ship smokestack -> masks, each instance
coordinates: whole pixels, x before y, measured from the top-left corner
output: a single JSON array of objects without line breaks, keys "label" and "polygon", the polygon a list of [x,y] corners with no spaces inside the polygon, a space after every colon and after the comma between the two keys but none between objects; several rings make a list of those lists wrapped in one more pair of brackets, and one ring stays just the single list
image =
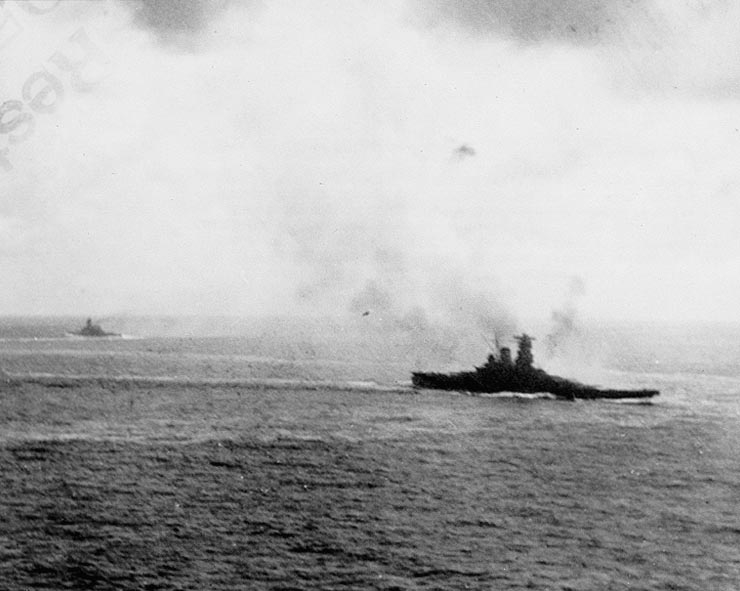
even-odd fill
[{"label": "ship smokestack", "polygon": [[521,334],[523,335],[514,338],[518,341],[518,351],[516,361],[516,368],[522,370],[527,370],[531,369],[533,364],[532,343],[532,338],[526,334]]},{"label": "ship smokestack", "polygon": [[509,366],[513,365],[510,347],[502,347],[500,350],[500,362],[505,365]]}]

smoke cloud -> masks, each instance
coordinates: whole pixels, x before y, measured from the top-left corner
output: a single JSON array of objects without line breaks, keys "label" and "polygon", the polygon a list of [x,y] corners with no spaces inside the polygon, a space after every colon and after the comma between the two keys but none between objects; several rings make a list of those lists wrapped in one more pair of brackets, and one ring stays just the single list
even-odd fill
[{"label": "smoke cloud", "polygon": [[[423,333],[459,324],[471,335],[511,334],[520,319],[546,317],[567,278],[578,274],[590,288],[577,300],[584,318],[737,316],[736,229],[740,221],[736,95],[740,71],[731,59],[739,37],[733,33],[735,7],[718,2],[708,12],[683,2],[415,2],[153,2],[62,2],[47,12],[31,14],[22,2],[7,0],[0,9],[0,310],[10,314],[140,314],[348,316],[369,326],[385,317],[403,334]],[[567,305],[558,323],[568,325]]]},{"label": "smoke cloud", "polygon": [[578,334],[578,313],[577,309],[580,298],[586,293],[585,285],[582,279],[578,277],[574,277],[570,280],[565,300],[559,308],[554,310],[551,315],[551,328],[546,340],[547,354],[550,358],[557,354],[559,348],[571,337]]},{"label": "smoke cloud", "polygon": [[622,38],[635,20],[644,18],[653,6],[649,0],[475,0],[433,0],[429,2],[419,2],[418,12],[429,26],[453,25],[483,36],[508,36],[524,43],[561,42],[579,45],[593,45],[603,42]]},{"label": "smoke cloud", "polygon": [[162,45],[186,50],[197,51],[209,34],[217,35],[219,30],[209,31],[209,26],[232,5],[237,5],[243,8],[257,8],[259,2],[247,0],[189,0],[185,2],[174,0],[158,0],[154,2],[143,0],[118,0],[122,7],[130,11],[135,25],[151,32]]}]

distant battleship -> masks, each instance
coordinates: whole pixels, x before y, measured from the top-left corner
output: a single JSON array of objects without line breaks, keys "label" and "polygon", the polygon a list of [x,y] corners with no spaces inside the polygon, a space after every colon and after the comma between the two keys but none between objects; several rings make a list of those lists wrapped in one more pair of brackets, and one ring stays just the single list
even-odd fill
[{"label": "distant battleship", "polygon": [[490,354],[486,364],[471,371],[465,371],[451,374],[412,372],[412,384],[418,388],[488,393],[508,392],[521,393],[549,393],[557,397],[571,400],[578,399],[623,399],[650,398],[659,394],[658,390],[632,390],[602,389],[548,374],[543,370],[533,366],[532,339],[529,335],[524,334],[515,338],[518,342],[518,351],[516,360],[512,361],[511,350],[506,346],[497,351],[498,357]]},{"label": "distant battleship", "polygon": [[92,337],[119,337],[122,335],[118,333],[107,332],[102,329],[100,325],[93,323],[91,318],[88,318],[85,325],[80,330],[71,332],[69,334],[77,336]]}]

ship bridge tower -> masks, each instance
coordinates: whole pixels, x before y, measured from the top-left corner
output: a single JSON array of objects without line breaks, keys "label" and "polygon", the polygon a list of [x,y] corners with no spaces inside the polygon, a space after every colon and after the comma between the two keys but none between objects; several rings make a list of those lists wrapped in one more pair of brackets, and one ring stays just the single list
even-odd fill
[{"label": "ship bridge tower", "polygon": [[532,368],[533,363],[532,344],[533,338],[526,334],[523,334],[514,338],[518,343],[518,350],[515,365],[518,370],[528,370]]}]

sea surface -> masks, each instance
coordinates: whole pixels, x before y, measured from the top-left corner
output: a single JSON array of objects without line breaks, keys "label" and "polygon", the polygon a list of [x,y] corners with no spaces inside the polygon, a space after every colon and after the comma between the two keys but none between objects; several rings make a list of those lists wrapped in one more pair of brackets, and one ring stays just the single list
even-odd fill
[{"label": "sea surface", "polygon": [[[332,346],[303,335],[290,346],[266,333],[156,336],[156,331],[123,330],[123,338],[84,339],[65,335],[85,319],[0,318],[0,422],[0,590],[59,589],[141,590],[334,589],[727,590],[740,590],[740,327],[729,325],[616,325],[585,330],[542,365],[565,376],[606,385],[660,388],[654,404],[558,401],[536,396],[479,396],[411,390],[409,370],[431,364],[392,340],[377,347]],[[466,363],[450,357],[448,367]]]}]

